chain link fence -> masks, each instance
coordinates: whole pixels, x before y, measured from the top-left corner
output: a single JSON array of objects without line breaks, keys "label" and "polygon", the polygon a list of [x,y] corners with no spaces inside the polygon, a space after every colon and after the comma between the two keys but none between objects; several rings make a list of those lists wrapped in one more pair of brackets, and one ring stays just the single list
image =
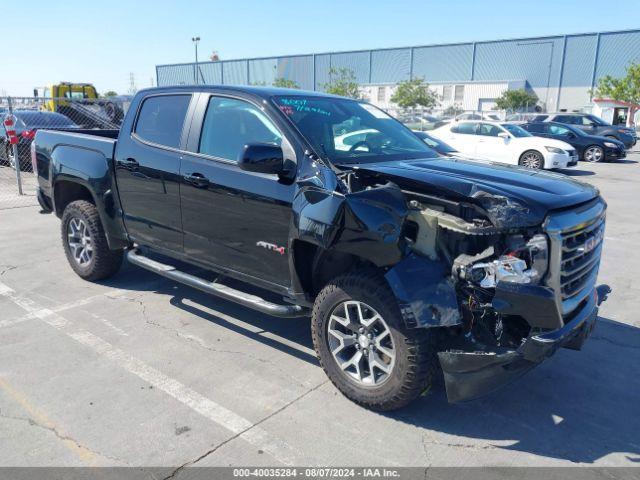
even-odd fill
[{"label": "chain link fence", "polygon": [[127,101],[107,98],[85,99],[30,97],[0,97],[0,118],[4,120],[8,116],[12,116],[14,121],[17,143],[12,146],[4,122],[0,126],[0,210],[4,209],[38,205],[36,194],[37,180],[32,164],[30,147],[37,131],[41,129],[47,129],[71,131],[86,129],[119,129],[129,105]]}]

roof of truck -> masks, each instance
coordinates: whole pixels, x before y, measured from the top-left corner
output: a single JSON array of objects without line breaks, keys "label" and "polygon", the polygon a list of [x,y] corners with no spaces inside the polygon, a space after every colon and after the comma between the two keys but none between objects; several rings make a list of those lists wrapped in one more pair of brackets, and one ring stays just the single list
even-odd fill
[{"label": "roof of truck", "polygon": [[182,90],[190,92],[199,91],[222,91],[248,93],[266,99],[276,96],[294,96],[298,95],[307,96],[313,96],[335,98],[344,98],[322,92],[288,88],[267,87],[259,86],[244,86],[222,85],[179,85],[177,86],[166,86],[150,88],[138,91],[138,93],[151,93],[156,91],[160,92],[165,91],[180,91]]}]

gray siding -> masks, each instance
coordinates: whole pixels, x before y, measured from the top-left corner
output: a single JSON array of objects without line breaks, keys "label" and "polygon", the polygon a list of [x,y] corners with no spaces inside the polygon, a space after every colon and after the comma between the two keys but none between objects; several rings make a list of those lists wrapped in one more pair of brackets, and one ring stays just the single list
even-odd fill
[{"label": "gray siding", "polygon": [[162,85],[203,83],[210,84],[270,84],[278,77],[293,79],[304,89],[320,91],[329,80],[328,72],[332,68],[346,68],[353,71],[360,84],[394,84],[407,79],[420,77],[429,82],[500,82],[523,80],[534,90],[542,102],[546,102],[548,109],[581,107],[589,102],[588,90],[604,75],[622,75],[626,66],[633,61],[640,62],[640,30],[503,40],[447,45],[436,45],[348,52],[341,52],[200,63],[197,69],[193,63],[157,66],[157,84]]}]

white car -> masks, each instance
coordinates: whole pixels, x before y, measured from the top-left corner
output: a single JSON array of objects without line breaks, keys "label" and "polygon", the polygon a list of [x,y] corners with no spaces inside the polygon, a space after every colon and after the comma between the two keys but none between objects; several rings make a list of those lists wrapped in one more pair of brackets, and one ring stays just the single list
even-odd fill
[{"label": "white car", "polygon": [[557,140],[533,136],[528,132],[517,125],[499,122],[479,121],[460,121],[442,127],[429,132],[434,136],[449,144],[463,154],[477,159],[523,166],[538,169],[560,169],[577,164],[578,157],[574,148],[567,143]]}]

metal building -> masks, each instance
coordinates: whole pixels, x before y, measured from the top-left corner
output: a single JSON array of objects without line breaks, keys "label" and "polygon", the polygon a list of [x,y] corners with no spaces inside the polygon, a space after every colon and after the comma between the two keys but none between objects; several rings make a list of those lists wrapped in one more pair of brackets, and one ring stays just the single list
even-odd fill
[{"label": "metal building", "polygon": [[321,90],[328,81],[330,67],[347,68],[353,71],[358,82],[365,87],[378,87],[377,91],[370,90],[369,97],[375,103],[388,102],[388,87],[404,80],[420,77],[434,86],[443,97],[443,104],[458,102],[464,109],[487,110],[494,99],[505,89],[525,86],[535,92],[544,108],[549,111],[579,109],[591,104],[589,90],[605,75],[624,76],[626,66],[632,62],[640,62],[640,30],[578,34],[399,48],[325,53],[193,63],[156,66],[157,85],[194,84],[244,84],[269,85],[277,78],[293,79],[304,90]]}]

